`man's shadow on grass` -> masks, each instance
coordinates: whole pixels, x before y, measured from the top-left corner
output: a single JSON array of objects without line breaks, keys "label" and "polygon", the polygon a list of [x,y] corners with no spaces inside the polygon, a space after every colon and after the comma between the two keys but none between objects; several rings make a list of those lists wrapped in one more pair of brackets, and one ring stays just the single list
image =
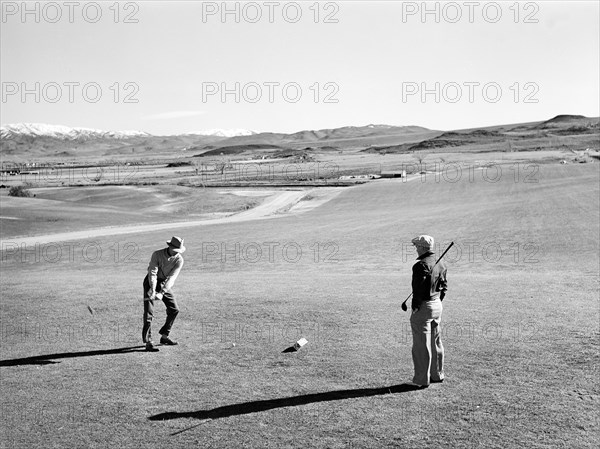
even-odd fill
[{"label": "man's shadow on grass", "polygon": [[135,346],[131,347],[127,347],[105,350],[100,350],[76,352],[62,353],[43,355],[0,361],[0,367],[28,365],[41,365],[61,363],[54,359],[74,358],[101,355],[120,354],[145,351],[145,346]]},{"label": "man's shadow on grass", "polygon": [[187,412],[166,412],[151,416],[147,419],[154,421],[169,420],[183,418],[193,418],[201,420],[216,419],[261,412],[273,409],[303,405],[313,403],[374,396],[387,394],[404,393],[421,389],[421,387],[410,384],[402,384],[393,386],[376,388],[369,388],[346,390],[340,390],[275,399],[254,401],[228,405],[212,409]]}]

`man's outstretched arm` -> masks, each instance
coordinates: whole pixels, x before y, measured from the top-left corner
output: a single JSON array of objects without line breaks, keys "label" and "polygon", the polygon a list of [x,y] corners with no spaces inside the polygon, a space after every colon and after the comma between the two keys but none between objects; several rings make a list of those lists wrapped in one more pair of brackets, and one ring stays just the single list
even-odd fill
[{"label": "man's outstretched arm", "polygon": [[172,271],[169,274],[168,273],[161,291],[170,291],[182,268],[184,263],[183,258],[179,257]]},{"label": "man's outstretched arm", "polygon": [[157,276],[159,267],[158,264],[158,256],[157,252],[154,252],[151,257],[151,259],[148,268],[148,276],[150,287],[151,292],[155,292],[157,283]]}]

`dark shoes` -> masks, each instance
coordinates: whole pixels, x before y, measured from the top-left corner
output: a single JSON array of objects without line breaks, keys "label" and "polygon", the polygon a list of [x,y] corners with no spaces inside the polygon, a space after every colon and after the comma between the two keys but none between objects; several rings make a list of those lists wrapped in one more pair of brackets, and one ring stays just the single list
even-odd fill
[{"label": "dark shoes", "polygon": [[146,342],[146,346],[145,350],[148,352],[157,352],[160,350],[156,347],[155,347],[153,343],[149,341],[150,342]]},{"label": "dark shoes", "polygon": [[[424,389],[429,387],[429,385],[422,385],[414,383],[414,381],[409,382],[414,386],[420,389]],[[430,384],[439,383],[443,383],[444,379],[443,378],[438,380],[432,379],[430,380]]]},{"label": "dark shoes", "polygon": [[178,342],[172,340],[167,336],[162,336],[160,340],[160,343],[163,345],[178,345]]},{"label": "dark shoes", "polygon": [[[160,344],[163,345],[173,346],[174,345],[178,345],[178,342],[172,340],[167,336],[162,335],[160,339]],[[149,352],[158,352],[159,350],[153,343],[152,341],[147,341],[146,344],[145,350]]]}]

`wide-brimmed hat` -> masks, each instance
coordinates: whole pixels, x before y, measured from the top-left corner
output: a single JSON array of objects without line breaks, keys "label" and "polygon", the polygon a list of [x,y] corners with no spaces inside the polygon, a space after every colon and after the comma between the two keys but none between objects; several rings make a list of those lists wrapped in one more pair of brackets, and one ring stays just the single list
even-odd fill
[{"label": "wide-brimmed hat", "polygon": [[420,236],[413,238],[411,242],[416,246],[419,246],[425,249],[430,250],[434,245],[434,238],[430,236],[426,235],[420,235]]},{"label": "wide-brimmed hat", "polygon": [[169,247],[174,251],[178,253],[183,253],[186,249],[184,245],[183,244],[184,240],[182,238],[175,236],[173,236],[170,242],[166,242]]}]

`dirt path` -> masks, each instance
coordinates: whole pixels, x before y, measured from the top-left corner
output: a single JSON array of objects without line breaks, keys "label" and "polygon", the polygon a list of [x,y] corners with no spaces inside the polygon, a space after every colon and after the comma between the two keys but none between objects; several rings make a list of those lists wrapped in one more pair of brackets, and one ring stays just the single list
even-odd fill
[{"label": "dirt path", "polygon": [[[26,237],[11,237],[0,241],[1,248],[5,248],[9,243],[12,248],[13,244],[30,246],[37,244],[45,244],[63,241],[90,239],[107,236],[159,231],[190,227],[248,221],[253,220],[277,218],[293,214],[305,212],[323,204],[339,194],[343,188],[319,188],[308,190],[279,191],[268,197],[259,205],[252,209],[225,217],[181,222],[154,223],[143,225],[130,225],[107,227],[86,230]],[[319,194],[319,201],[315,201],[314,207],[308,206],[289,211],[305,196],[314,194],[320,189],[327,189],[327,192]]]}]

